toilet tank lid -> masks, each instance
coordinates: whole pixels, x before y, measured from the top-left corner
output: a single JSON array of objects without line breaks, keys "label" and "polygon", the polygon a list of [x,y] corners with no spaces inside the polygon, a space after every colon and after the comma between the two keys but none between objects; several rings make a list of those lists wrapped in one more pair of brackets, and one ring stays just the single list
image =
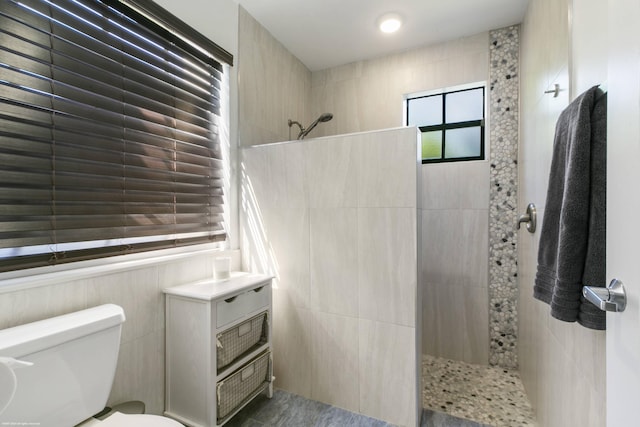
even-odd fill
[{"label": "toilet tank lid", "polygon": [[125,320],[124,310],[120,306],[113,304],[107,304],[87,309],[14,327],[0,330],[0,356],[12,357],[17,358],[57,345],[122,324]]}]

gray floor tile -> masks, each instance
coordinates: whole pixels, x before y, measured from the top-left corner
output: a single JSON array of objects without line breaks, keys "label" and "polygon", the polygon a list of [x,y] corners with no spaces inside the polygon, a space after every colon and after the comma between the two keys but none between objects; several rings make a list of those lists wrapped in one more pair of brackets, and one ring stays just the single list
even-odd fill
[{"label": "gray floor tile", "polygon": [[474,421],[464,419],[443,413],[437,412],[427,409],[423,409],[421,427],[492,427],[487,425],[478,423]]}]

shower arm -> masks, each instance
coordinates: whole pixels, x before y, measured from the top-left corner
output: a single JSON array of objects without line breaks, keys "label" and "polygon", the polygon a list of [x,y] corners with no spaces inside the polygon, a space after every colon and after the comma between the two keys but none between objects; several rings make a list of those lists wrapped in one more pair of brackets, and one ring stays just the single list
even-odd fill
[{"label": "shower arm", "polygon": [[[329,113],[324,113],[313,122],[309,127],[305,129],[300,123],[296,121],[288,120],[288,125],[290,129],[294,123],[296,125],[299,127],[300,131],[297,138],[299,140],[303,139],[315,128],[318,123],[330,121],[333,117],[333,114]],[[289,133],[289,139],[291,136]]]},{"label": "shower arm", "polygon": [[289,119],[288,121],[289,131],[289,139],[291,139],[291,128],[294,124],[298,126],[300,130],[297,139],[300,139],[300,135],[304,132],[304,128],[303,127],[299,122]]}]

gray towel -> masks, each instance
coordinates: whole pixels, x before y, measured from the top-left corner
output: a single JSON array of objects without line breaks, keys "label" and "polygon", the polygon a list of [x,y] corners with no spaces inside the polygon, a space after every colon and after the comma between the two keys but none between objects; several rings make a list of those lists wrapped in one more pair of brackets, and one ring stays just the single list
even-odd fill
[{"label": "gray towel", "polygon": [[583,326],[594,329],[606,329],[606,314],[584,299],[582,292],[583,285],[596,286],[605,286],[606,202],[606,95],[595,86],[576,98],[560,115],[556,127],[552,162],[538,255],[538,265],[534,288],[534,297],[549,304],[552,316],[563,321],[573,322],[577,321]]}]

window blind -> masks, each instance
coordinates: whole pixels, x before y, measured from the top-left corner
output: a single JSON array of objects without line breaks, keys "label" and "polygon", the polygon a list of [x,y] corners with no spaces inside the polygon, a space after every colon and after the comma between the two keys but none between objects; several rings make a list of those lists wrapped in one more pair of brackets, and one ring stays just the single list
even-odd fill
[{"label": "window blind", "polygon": [[222,66],[202,44],[193,43],[189,34],[158,31],[158,22],[117,1],[83,0],[2,0],[0,14],[0,271],[12,270],[170,247],[225,240],[226,236],[223,221],[224,196],[223,192],[224,164],[219,136]]}]

